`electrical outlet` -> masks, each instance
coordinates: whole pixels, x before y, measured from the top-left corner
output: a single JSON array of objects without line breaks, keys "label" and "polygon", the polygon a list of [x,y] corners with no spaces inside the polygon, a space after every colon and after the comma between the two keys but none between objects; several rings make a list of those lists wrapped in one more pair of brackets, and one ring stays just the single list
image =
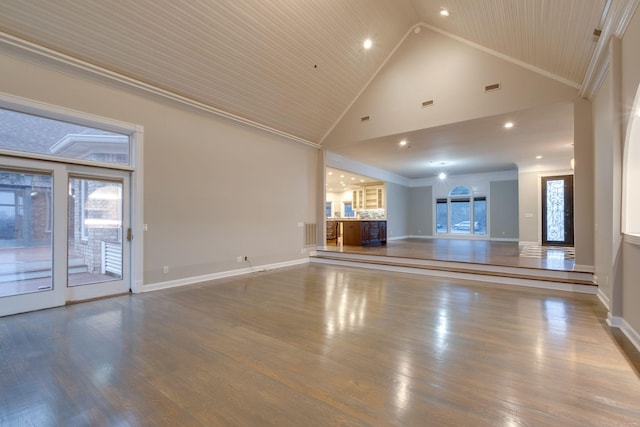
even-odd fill
[{"label": "electrical outlet", "polygon": [[237,256],[236,258],[236,262],[241,263],[239,262],[243,262],[243,257],[241,256]]},{"label": "electrical outlet", "polygon": [[163,273],[166,274],[169,272],[169,266],[164,266],[163,269]]}]

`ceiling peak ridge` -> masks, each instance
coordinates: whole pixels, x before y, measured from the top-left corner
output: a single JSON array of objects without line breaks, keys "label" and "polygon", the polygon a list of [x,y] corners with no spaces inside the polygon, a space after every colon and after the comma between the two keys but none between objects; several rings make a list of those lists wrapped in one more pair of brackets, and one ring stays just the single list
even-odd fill
[{"label": "ceiling peak ridge", "polygon": [[484,52],[531,71],[549,78],[576,89],[580,89],[581,85],[579,83],[557,75],[543,69],[494,50],[451,33],[432,25],[422,22],[414,26],[416,27],[420,26],[450,38]]},{"label": "ceiling peak ridge", "polygon": [[598,28],[601,32],[591,58],[580,89],[580,96],[589,99],[599,90],[609,65],[608,56],[608,47],[611,37],[622,38],[640,2],[640,0],[623,0],[615,1],[609,0],[602,14],[606,14],[601,20],[602,28]]},{"label": "ceiling peak ridge", "polygon": [[89,74],[101,80],[149,95],[153,95],[179,105],[212,115],[225,118],[284,138],[317,149],[322,149],[321,145],[317,143],[248,119],[178,94],[135,79],[54,50],[0,31],[0,43],[17,49],[37,59],[51,61],[55,64]]},{"label": "ceiling peak ridge", "polygon": [[323,145],[325,141],[338,124],[342,121],[344,117],[364,92],[375,79],[384,67],[407,38],[416,28],[420,27],[420,23],[411,26],[385,59],[382,62],[349,104],[320,139],[320,144]]}]

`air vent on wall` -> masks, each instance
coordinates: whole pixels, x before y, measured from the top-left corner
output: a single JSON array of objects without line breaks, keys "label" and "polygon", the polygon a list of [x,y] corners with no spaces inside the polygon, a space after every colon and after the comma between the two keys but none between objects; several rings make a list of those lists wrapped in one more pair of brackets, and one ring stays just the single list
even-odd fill
[{"label": "air vent on wall", "polygon": [[361,117],[361,122],[369,121],[370,120],[370,116],[369,115]]},{"label": "air vent on wall", "polygon": [[486,85],[484,87],[484,91],[486,92],[498,90],[501,88],[501,83],[496,83],[492,84]]},{"label": "air vent on wall", "polygon": [[431,106],[434,104],[434,100],[428,100],[423,102],[422,101],[422,106],[423,108]]}]

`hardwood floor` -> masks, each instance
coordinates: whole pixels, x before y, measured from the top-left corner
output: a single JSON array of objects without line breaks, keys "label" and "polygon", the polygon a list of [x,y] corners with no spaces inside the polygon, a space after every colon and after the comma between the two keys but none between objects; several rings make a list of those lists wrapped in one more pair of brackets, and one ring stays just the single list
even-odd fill
[{"label": "hardwood floor", "polygon": [[640,424],[640,379],[603,322],[604,311],[593,295],[500,286],[354,268],[310,264],[192,286],[96,301],[0,319],[0,425],[68,426],[83,425],[308,426],[323,425],[382,426],[395,425],[418,426],[627,426]]}]

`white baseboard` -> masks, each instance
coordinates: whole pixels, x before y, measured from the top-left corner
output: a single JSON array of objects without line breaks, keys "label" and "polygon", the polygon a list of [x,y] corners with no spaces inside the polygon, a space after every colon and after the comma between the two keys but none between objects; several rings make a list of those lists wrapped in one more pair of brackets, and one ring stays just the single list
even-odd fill
[{"label": "white baseboard", "polygon": [[520,246],[525,246],[538,245],[540,244],[536,241],[537,242],[525,241],[518,241],[518,242]]},{"label": "white baseboard", "polygon": [[433,239],[434,237],[435,236],[427,235],[410,235],[406,237],[408,238],[425,239]]},{"label": "white baseboard", "polygon": [[519,244],[519,240],[516,238],[500,238],[492,237],[488,240],[495,241],[512,242],[518,242]]},{"label": "white baseboard", "polygon": [[214,280],[232,277],[258,272],[262,272],[275,269],[304,264],[309,262],[309,257],[295,260],[258,266],[251,268],[244,268],[220,272],[174,280],[149,284],[142,286],[141,292],[147,292],[194,284]]},{"label": "white baseboard", "polygon": [[608,310],[606,311],[610,311],[610,302],[608,296],[604,294],[600,288],[598,288],[597,296],[600,301],[605,307]]},{"label": "white baseboard", "polygon": [[632,343],[640,353],[640,334],[629,325],[623,317],[613,316],[609,313],[607,320],[608,326],[619,328],[624,334]]},{"label": "white baseboard", "polygon": [[400,240],[408,238],[414,236],[409,236],[403,235],[405,236],[397,236],[391,237],[387,236],[387,241],[396,240]]}]

